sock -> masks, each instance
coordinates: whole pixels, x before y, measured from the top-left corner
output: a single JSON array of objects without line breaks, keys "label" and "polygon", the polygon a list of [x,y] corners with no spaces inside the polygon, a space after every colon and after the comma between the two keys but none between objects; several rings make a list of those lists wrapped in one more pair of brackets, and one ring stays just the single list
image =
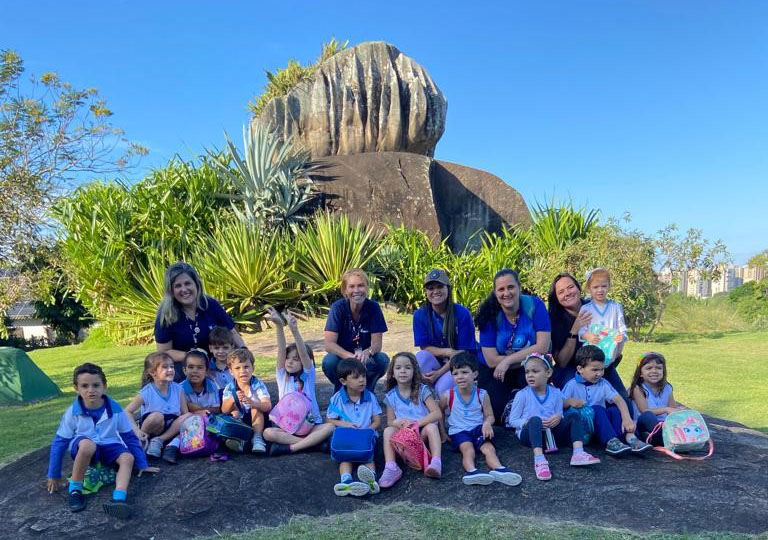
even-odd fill
[{"label": "sock", "polygon": [[441,458],[439,457],[432,457],[431,462],[433,464],[437,465],[441,465]]},{"label": "sock", "polygon": [[119,489],[115,489],[112,495],[112,499],[115,501],[125,501],[127,497],[127,493],[125,490]]},{"label": "sock", "polygon": [[495,469],[493,470],[501,472],[506,472],[507,470],[508,469],[504,466],[502,466]]},{"label": "sock", "polygon": [[341,483],[348,483],[352,481],[353,479],[352,475],[349,473],[345,473],[341,475]]},{"label": "sock", "polygon": [[585,452],[583,446],[578,448],[574,447],[573,450],[573,456],[581,454]]},{"label": "sock", "polygon": [[472,469],[471,471],[467,471],[467,474],[473,474],[477,472],[478,471],[477,468]]},{"label": "sock", "polygon": [[70,480],[69,485],[68,492],[78,491],[82,492],[83,488],[83,482],[81,481],[77,482],[79,481]]},{"label": "sock", "polygon": [[180,444],[180,440],[179,437],[175,437],[166,445],[169,446],[173,446],[177,448],[179,448]]},{"label": "sock", "polygon": [[387,461],[385,464],[385,469],[395,470],[397,467],[397,466],[396,462],[392,461]]},{"label": "sock", "polygon": [[628,444],[636,440],[637,440],[637,438],[634,433],[627,433],[625,439]]},{"label": "sock", "polygon": [[546,462],[547,461],[545,456],[542,454],[540,455],[535,455],[534,458],[534,463]]}]

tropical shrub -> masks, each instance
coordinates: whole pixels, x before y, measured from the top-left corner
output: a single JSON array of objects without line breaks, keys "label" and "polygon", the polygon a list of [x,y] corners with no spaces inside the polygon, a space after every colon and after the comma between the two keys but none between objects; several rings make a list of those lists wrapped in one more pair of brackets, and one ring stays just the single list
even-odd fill
[{"label": "tropical shrub", "polygon": [[768,277],[758,281],[752,281],[744,284],[734,289],[728,293],[728,300],[747,322],[747,328],[759,329],[760,330],[768,328]]}]

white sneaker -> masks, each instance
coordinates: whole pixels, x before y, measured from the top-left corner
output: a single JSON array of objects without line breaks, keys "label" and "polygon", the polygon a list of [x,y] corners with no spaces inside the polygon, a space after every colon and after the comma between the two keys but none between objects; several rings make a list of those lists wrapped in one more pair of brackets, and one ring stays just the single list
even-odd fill
[{"label": "white sneaker", "polygon": [[380,491],[380,487],[376,480],[375,474],[370,468],[365,465],[360,465],[357,470],[358,478],[360,481],[368,485],[370,494],[378,494]]},{"label": "white sneaker", "polygon": [[367,483],[361,482],[350,481],[346,482],[340,482],[334,485],[334,493],[338,496],[345,496],[350,495],[358,497],[366,495],[371,491]]}]

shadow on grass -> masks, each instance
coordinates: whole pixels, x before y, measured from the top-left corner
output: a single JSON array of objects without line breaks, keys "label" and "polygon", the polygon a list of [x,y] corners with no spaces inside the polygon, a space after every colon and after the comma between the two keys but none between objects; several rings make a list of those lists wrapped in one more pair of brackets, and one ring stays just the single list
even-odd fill
[{"label": "shadow on grass", "polygon": [[646,343],[657,343],[661,344],[672,343],[692,343],[700,340],[709,339],[714,340],[736,335],[749,333],[742,331],[715,331],[711,332],[679,332],[671,333],[660,332],[653,335]]}]

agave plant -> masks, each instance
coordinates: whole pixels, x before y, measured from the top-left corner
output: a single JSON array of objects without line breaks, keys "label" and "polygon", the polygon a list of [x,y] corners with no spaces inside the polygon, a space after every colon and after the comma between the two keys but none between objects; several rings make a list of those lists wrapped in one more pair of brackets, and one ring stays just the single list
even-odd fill
[{"label": "agave plant", "polygon": [[598,209],[588,210],[584,208],[575,208],[571,202],[557,205],[552,201],[546,205],[537,204],[533,211],[533,223],[530,230],[532,248],[539,253],[544,253],[554,250],[561,250],[579,239],[586,237],[597,222],[600,214]]},{"label": "agave plant", "polygon": [[216,169],[222,191],[220,196],[230,200],[235,214],[247,221],[259,224],[267,228],[297,224],[306,221],[308,208],[315,197],[314,185],[308,174],[317,167],[309,163],[309,152],[295,148],[290,136],[283,142],[259,123],[243,128],[244,151],[243,158],[229,138],[225,141],[234,166],[219,159],[212,159],[211,163]]},{"label": "agave plant", "polygon": [[303,286],[308,296],[328,295],[340,287],[342,274],[350,268],[366,268],[381,247],[379,240],[381,235],[369,225],[361,223],[350,223],[346,215],[334,215],[327,212],[316,215],[314,221],[303,230],[297,231],[294,237],[294,257],[292,269],[288,273],[293,279]]}]

